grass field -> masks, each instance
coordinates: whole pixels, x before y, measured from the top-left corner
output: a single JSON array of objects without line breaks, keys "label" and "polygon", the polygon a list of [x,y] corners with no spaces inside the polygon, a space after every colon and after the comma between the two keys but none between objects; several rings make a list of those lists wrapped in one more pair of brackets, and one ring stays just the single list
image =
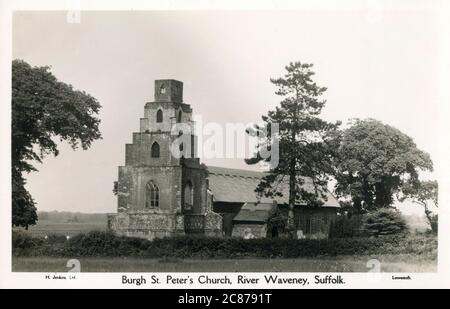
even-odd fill
[{"label": "grass field", "polygon": [[[82,272],[364,272],[368,272],[367,262],[371,259],[378,259],[381,263],[381,272],[435,272],[437,268],[436,261],[410,255],[384,255],[380,256],[356,256],[329,258],[322,257],[316,258],[272,259],[197,259],[150,259],[128,258],[79,258]],[[12,264],[12,270],[16,272],[64,272],[68,270],[66,266],[68,259],[48,257],[13,257]]]},{"label": "grass field", "polygon": [[[105,231],[107,227],[107,223],[106,220],[97,222],[57,222],[50,220],[38,220],[37,224],[29,227],[28,231],[25,232],[33,236],[43,236],[52,234],[56,235],[73,236],[80,233],[84,233],[96,230],[99,231]],[[15,228],[15,230],[26,231],[22,228]]]}]

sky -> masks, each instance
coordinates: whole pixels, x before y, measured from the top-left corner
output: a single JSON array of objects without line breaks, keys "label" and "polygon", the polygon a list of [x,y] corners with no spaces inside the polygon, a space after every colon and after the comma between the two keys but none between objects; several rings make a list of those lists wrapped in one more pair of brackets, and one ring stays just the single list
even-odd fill
[{"label": "sky", "polygon": [[[437,156],[438,148],[436,137],[438,112],[437,79],[439,63],[438,44],[439,37],[437,11],[426,7],[419,10],[409,8],[399,9],[384,7],[374,11],[363,7],[354,10],[236,11],[160,11],[80,12],[79,24],[65,12],[51,12],[15,11],[13,18],[13,58],[24,60],[34,66],[50,65],[53,74],[59,79],[94,96],[102,106],[100,113],[102,139],[94,142],[89,150],[72,150],[67,144],[61,143],[59,157],[45,157],[43,164],[35,164],[39,171],[29,174],[27,187],[36,201],[38,210],[48,210],[94,212],[116,212],[117,202],[112,190],[119,166],[125,163],[125,144],[131,142],[133,132],[139,132],[139,118],[143,117],[145,103],[153,100],[153,84],[155,79],[176,78],[184,83],[184,100],[204,122],[216,122],[220,124],[259,122],[261,116],[280,102],[269,79],[284,75],[284,66],[293,60],[314,64],[315,78],[318,84],[328,88],[323,97],[328,101],[321,117],[330,121],[358,118],[374,118],[397,128],[413,138],[419,148],[429,153],[432,159]],[[242,159],[204,159],[205,164],[239,168],[249,168]],[[424,213],[420,206],[406,204],[400,207],[407,213]],[[433,178],[434,174],[425,174],[426,178]]]}]

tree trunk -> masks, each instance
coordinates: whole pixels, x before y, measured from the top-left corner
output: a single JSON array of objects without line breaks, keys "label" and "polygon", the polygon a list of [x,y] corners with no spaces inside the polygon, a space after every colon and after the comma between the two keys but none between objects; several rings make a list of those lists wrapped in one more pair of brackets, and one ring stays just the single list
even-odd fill
[{"label": "tree trunk", "polygon": [[287,224],[287,230],[290,238],[294,238],[295,236],[296,230],[294,220],[294,210],[295,206],[296,190],[296,184],[295,163],[295,159],[293,158],[290,163],[289,187],[289,206]]},{"label": "tree trunk", "polygon": [[382,182],[378,183],[375,184],[375,205],[374,205],[376,209],[381,208],[388,207],[390,206],[392,202],[391,197],[391,193],[389,189],[385,184],[388,180],[386,179],[382,179]]},{"label": "tree trunk", "polygon": [[[299,155],[296,153],[290,153],[289,172],[289,206],[287,224],[287,230],[290,238],[296,238],[296,230],[294,218],[294,210],[295,206],[297,189],[296,186],[296,157]],[[297,135],[297,131],[298,129],[294,126],[292,129],[290,136],[290,140],[293,146],[295,144]],[[301,97],[299,92],[297,88],[296,95],[297,101],[299,101]],[[298,119],[298,110],[296,109],[294,113],[295,118]]]},{"label": "tree trunk", "polygon": [[428,208],[427,203],[424,202],[423,205],[425,210],[425,214],[430,226],[431,230],[435,233],[437,232],[434,223],[433,225],[433,220],[431,216],[431,212],[432,213]]}]

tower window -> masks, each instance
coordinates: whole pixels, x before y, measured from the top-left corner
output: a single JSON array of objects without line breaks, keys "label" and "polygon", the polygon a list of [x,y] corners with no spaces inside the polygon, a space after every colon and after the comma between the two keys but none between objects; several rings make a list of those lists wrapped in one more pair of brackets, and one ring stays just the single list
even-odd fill
[{"label": "tower window", "polygon": [[163,114],[162,110],[158,110],[156,116],[156,122],[159,123],[163,122]]},{"label": "tower window", "polygon": [[161,85],[160,90],[160,94],[165,94],[166,92],[166,90],[165,85]]},{"label": "tower window", "polygon": [[307,218],[305,224],[305,232],[306,234],[310,234],[311,232],[311,219],[309,218]]},{"label": "tower window", "polygon": [[146,208],[152,208],[159,207],[159,189],[157,185],[152,181],[149,181],[146,186],[146,199],[145,204]]},{"label": "tower window", "polygon": [[158,143],[156,142],[155,141],[152,145],[151,150],[151,157],[154,158],[159,158],[160,156],[160,147]]},{"label": "tower window", "polygon": [[194,203],[193,196],[194,198],[193,186],[191,181],[188,181],[185,186],[184,191],[184,203],[185,209],[189,210],[192,209]]},{"label": "tower window", "polygon": [[179,123],[183,122],[182,121],[182,112],[181,110],[178,112],[177,121]]}]

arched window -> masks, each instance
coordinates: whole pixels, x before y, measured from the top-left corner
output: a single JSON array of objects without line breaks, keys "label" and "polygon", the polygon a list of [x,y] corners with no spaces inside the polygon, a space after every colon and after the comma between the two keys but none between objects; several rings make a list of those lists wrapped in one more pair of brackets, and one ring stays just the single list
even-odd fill
[{"label": "arched window", "polygon": [[182,121],[182,112],[181,110],[178,112],[177,121],[179,123],[183,122]]},{"label": "arched window", "polygon": [[184,191],[184,206],[186,210],[192,209],[194,202],[194,197],[193,186],[191,181],[188,181],[185,186]]},{"label": "arched window", "polygon": [[159,158],[160,156],[160,147],[158,143],[156,142],[154,142],[151,147],[151,157],[154,158]]},{"label": "arched window", "polygon": [[159,190],[158,186],[151,181],[149,181],[146,186],[146,197],[145,204],[146,208],[152,208],[159,207]]},{"label": "arched window", "polygon": [[[184,146],[182,142],[179,144],[179,149],[182,156],[183,154]],[[183,132],[181,131],[179,131],[178,136],[179,139],[183,134]]]},{"label": "arched window", "polygon": [[158,110],[156,116],[156,122],[159,123],[163,122],[163,114],[162,110]]},{"label": "arched window", "polygon": [[165,94],[166,92],[165,85],[164,84],[160,86],[160,94]]}]

